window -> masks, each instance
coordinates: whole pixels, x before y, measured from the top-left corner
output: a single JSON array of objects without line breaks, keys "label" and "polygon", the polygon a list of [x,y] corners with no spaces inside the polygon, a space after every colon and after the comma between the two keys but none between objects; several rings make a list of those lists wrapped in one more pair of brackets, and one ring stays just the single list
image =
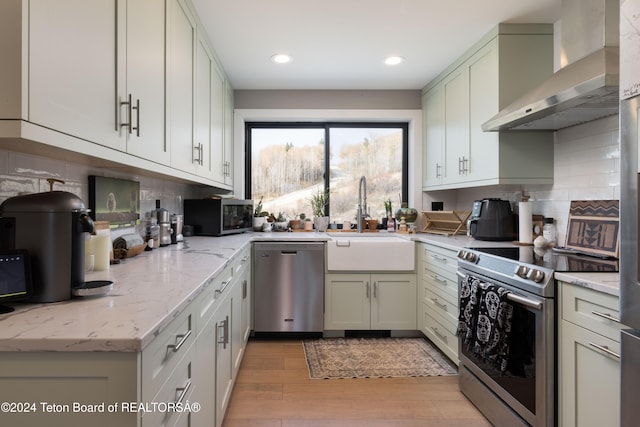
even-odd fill
[{"label": "window", "polygon": [[359,181],[361,176],[365,176],[367,185],[367,203],[370,215],[374,218],[385,217],[384,200],[391,199],[395,210],[399,207],[400,199],[407,200],[408,184],[407,168],[408,162],[408,123],[246,123],[247,155],[247,185],[246,194],[256,202],[262,198],[264,210],[276,215],[282,213],[291,220],[301,213],[312,216],[309,198],[314,192],[328,189],[330,193],[328,212],[331,220],[338,223],[355,218],[358,199]]}]

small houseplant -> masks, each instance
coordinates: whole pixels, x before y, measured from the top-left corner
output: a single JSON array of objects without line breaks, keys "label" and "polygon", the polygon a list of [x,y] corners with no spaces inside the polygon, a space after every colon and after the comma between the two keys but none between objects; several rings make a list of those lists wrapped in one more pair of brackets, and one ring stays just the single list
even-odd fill
[{"label": "small houseplant", "polygon": [[256,231],[262,231],[263,224],[266,222],[266,218],[263,214],[262,209],[263,203],[262,205],[263,198],[261,197],[259,201],[256,205],[254,209],[253,222],[253,230]]},{"label": "small houseplant", "polygon": [[325,210],[329,203],[329,190],[324,190],[318,189],[315,194],[312,195],[310,199],[311,206],[314,217],[314,224],[317,231],[323,232],[327,230],[329,223],[329,217],[325,215]]}]

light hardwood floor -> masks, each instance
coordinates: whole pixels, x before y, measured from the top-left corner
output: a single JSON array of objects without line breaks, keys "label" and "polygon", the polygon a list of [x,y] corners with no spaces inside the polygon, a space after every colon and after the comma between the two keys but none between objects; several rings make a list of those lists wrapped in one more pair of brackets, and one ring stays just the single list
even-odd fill
[{"label": "light hardwood floor", "polygon": [[479,412],[458,390],[457,376],[409,378],[310,380],[301,341],[267,341],[251,340],[248,345],[222,427],[359,427],[490,426]]}]

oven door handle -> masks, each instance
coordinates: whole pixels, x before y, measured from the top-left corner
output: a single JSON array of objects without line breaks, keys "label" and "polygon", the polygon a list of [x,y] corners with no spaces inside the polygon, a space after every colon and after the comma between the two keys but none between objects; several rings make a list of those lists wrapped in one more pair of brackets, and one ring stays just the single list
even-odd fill
[{"label": "oven door handle", "polygon": [[[507,298],[509,300],[537,310],[541,311],[543,307],[543,301],[537,301],[512,293],[508,293]],[[466,280],[468,276],[464,273],[457,271],[457,276],[464,280]]]}]

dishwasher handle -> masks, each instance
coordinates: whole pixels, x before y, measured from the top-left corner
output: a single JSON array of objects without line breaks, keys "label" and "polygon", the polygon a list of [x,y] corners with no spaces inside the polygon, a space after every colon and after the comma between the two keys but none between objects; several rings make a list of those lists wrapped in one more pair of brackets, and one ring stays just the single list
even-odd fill
[{"label": "dishwasher handle", "polygon": [[298,250],[282,250],[280,251],[281,255],[297,255]]}]

